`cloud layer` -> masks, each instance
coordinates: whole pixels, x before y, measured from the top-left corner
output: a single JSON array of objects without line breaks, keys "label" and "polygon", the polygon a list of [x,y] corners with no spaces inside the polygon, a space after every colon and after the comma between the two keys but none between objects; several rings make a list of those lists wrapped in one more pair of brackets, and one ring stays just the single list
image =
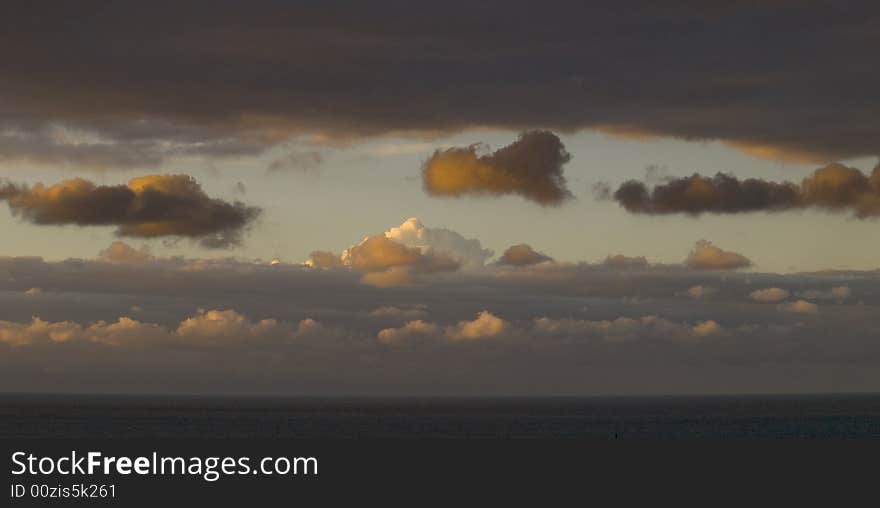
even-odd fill
[{"label": "cloud layer", "polygon": [[695,215],[704,213],[727,214],[750,212],[777,212],[786,210],[811,208],[837,212],[850,212],[857,218],[880,217],[880,165],[869,176],[859,170],[835,163],[818,169],[799,184],[788,182],[777,183],[753,178],[741,180],[729,174],[719,173],[712,177],[707,177],[697,174],[682,178],[669,178],[650,189],[646,183],[634,180],[623,183],[611,196],[630,213],[657,215],[681,213]]},{"label": "cloud layer", "polygon": [[497,195],[516,194],[544,206],[557,205],[573,196],[566,186],[563,167],[571,158],[559,138],[553,133],[546,131],[531,131],[522,133],[516,141],[488,155],[477,155],[480,144],[437,151],[423,164],[422,173],[424,189],[430,194],[436,196],[459,197],[465,195]]},{"label": "cloud layer", "polygon": [[69,180],[50,186],[38,184],[33,187],[0,181],[0,200],[5,200],[13,214],[37,225],[115,226],[117,236],[149,238],[173,236],[197,239],[202,246],[212,248],[224,248],[240,243],[242,234],[260,215],[261,210],[236,201],[230,202],[208,196],[191,176],[184,175],[152,175],[132,179],[125,185],[99,185],[80,178]]},{"label": "cloud layer", "polygon": [[[682,265],[651,264],[634,268],[598,263],[543,263],[512,268],[489,263],[483,269],[415,275],[420,283],[379,288],[361,282],[366,273],[345,269],[320,270],[296,264],[155,257],[125,261],[105,259],[47,262],[37,258],[0,258],[0,382],[9,390],[176,392],[248,392],[302,394],[563,394],[866,390],[880,387],[880,349],[875,315],[880,302],[877,272],[828,272],[785,275],[692,269]],[[779,291],[789,292],[789,299],[773,304]]]},{"label": "cloud layer", "polygon": [[[602,7],[572,3],[541,10],[526,2],[453,2],[415,7],[390,0],[338,9],[257,0],[246,8],[203,1],[183,10],[176,2],[158,1],[145,6],[123,4],[108,6],[89,1],[47,11],[40,4],[3,7],[0,17],[16,24],[0,45],[0,58],[6,65],[0,91],[0,153],[7,158],[115,166],[157,163],[170,154],[238,155],[259,152],[294,135],[317,134],[338,139],[394,133],[430,135],[477,127],[576,129],[595,128],[632,136],[673,136],[686,139],[720,139],[759,156],[805,160],[877,154],[877,110],[876,28],[880,13],[874,2],[856,1],[843,10],[821,3],[683,3],[662,7],[647,1]],[[155,26],[162,26],[162,39],[155,38]]]}]

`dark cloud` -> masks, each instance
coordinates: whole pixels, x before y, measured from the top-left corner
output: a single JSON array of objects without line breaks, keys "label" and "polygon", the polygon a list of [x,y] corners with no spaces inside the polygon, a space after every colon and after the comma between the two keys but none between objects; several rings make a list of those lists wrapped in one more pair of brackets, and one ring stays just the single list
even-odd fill
[{"label": "dark cloud", "polygon": [[[859,170],[835,163],[818,169],[799,184],[788,182],[774,182],[753,178],[741,180],[729,174],[719,173],[712,177],[705,177],[698,174],[682,178],[669,178],[651,188],[645,183],[634,180],[623,183],[611,196],[629,212],[654,215],[682,213],[697,215],[704,213],[727,214],[764,211],[773,212],[795,209],[814,208],[832,211],[848,211],[860,218],[880,216],[880,165],[869,176]],[[596,196],[600,199],[608,197],[608,193],[599,191]]]},{"label": "dark cloud", "polygon": [[323,163],[323,157],[321,153],[316,151],[307,151],[303,152],[292,152],[271,162],[267,169],[268,173],[296,172],[305,173],[314,173]]},{"label": "dark cloud", "polygon": [[184,237],[196,239],[204,246],[210,248],[224,248],[240,243],[242,233],[259,215],[261,210],[236,201],[230,202],[208,196],[191,176],[184,175],[151,175],[132,179],[125,185],[99,185],[83,179],[68,180],[51,186],[39,184],[31,186],[0,182],[0,200],[5,200],[13,214],[38,225],[117,226],[116,234],[121,236],[146,238],[165,237]]},{"label": "dark cloud", "polygon": [[[162,0],[139,5],[86,0],[62,6],[40,2],[10,2],[0,7],[0,59],[5,63],[0,92],[0,131],[35,143],[14,156],[39,159],[45,152],[91,164],[99,157],[108,165],[154,163],[168,153],[253,154],[297,134],[317,133],[336,138],[405,133],[424,135],[455,132],[467,127],[544,128],[566,131],[593,127],[624,135],[662,135],[690,139],[720,139],[761,156],[830,159],[877,154],[880,76],[875,61],[880,7],[867,0],[848,2],[846,10],[823,2],[678,2],[668,6],[646,1],[614,5],[568,2],[541,10],[524,1],[448,2],[417,6],[394,0],[370,3],[340,2],[318,5],[260,0],[251,3],[197,2],[185,6]],[[81,145],[42,135],[53,124],[100,138],[100,142]]]},{"label": "dark cloud", "polygon": [[526,244],[517,244],[506,249],[497,262],[501,265],[516,266],[528,266],[548,261],[552,261],[552,258],[536,251],[530,246]]},{"label": "dark cloud", "polygon": [[550,131],[529,131],[521,133],[516,141],[488,155],[478,156],[477,151],[480,145],[436,151],[423,165],[422,173],[424,188],[429,194],[437,196],[488,195],[517,194],[544,206],[557,205],[573,196],[567,188],[562,168],[571,158],[559,138]]}]

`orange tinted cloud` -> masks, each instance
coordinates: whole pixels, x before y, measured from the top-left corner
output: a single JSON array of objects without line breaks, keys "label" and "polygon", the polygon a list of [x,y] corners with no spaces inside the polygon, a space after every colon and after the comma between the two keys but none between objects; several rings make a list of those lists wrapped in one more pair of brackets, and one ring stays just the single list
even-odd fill
[{"label": "orange tinted cloud", "polygon": [[179,175],[154,175],[132,178],[127,185],[99,185],[80,178],[69,180],[50,186],[39,184],[32,187],[10,183],[0,184],[0,200],[6,200],[13,213],[33,223],[43,225],[70,225],[87,226],[110,225],[117,227],[116,235],[145,238],[176,236],[198,239],[202,246],[214,248],[226,247],[240,243],[242,233],[259,215],[261,210],[236,201],[230,202],[208,196],[192,176]]},{"label": "orange tinted cloud", "polygon": [[556,135],[548,131],[529,131],[521,134],[515,142],[488,155],[477,156],[478,145],[451,148],[443,151],[438,150],[424,163],[422,172],[424,188],[430,194],[436,196],[459,197],[465,195],[503,195],[516,194],[544,206],[558,205],[573,196],[567,188],[562,167],[572,158]]},{"label": "orange tinted cloud", "polygon": [[683,213],[698,215],[702,213],[726,214],[761,211],[780,211],[792,209],[816,208],[832,211],[849,211],[859,218],[880,216],[880,165],[869,176],[858,169],[835,163],[817,169],[798,184],[791,182],[772,182],[754,178],[741,180],[729,174],[719,173],[712,178],[698,174],[681,178],[669,178],[651,188],[644,182],[633,180],[624,183],[612,194],[603,191],[596,194],[599,199],[613,198],[629,212],[652,215]]}]

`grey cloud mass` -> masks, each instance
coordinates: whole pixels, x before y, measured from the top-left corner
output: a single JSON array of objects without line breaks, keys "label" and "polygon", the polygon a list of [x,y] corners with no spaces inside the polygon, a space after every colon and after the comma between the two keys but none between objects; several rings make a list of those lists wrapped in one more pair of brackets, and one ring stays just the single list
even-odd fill
[{"label": "grey cloud mass", "polygon": [[[361,284],[358,272],[225,260],[152,259],[125,263],[82,260],[47,262],[37,258],[0,258],[0,303],[5,312],[0,324],[0,380],[9,391],[41,390],[163,392],[253,392],[297,394],[556,394],[647,393],[862,390],[880,387],[877,320],[871,319],[880,303],[877,272],[795,274],[723,273],[656,264],[632,271],[601,264],[540,264],[511,270],[499,267],[441,275],[430,285],[379,288]],[[846,286],[847,299],[817,303],[805,297],[782,306],[752,301],[751,293],[767,288],[780,288],[795,294],[841,291]],[[717,288],[710,299],[692,299],[686,292],[696,286]],[[24,293],[33,287],[43,288],[37,299]]]},{"label": "grey cloud mass", "polygon": [[649,189],[648,184],[635,180],[624,182],[612,195],[601,185],[596,192],[599,199],[613,198],[630,213],[657,215],[681,213],[695,215],[706,213],[729,214],[752,212],[778,212],[788,210],[809,208],[837,212],[848,212],[859,218],[880,217],[880,165],[869,176],[857,169],[834,163],[816,170],[799,184],[788,182],[773,182],[755,178],[741,180],[731,174],[719,173],[712,177],[707,177],[697,174],[682,178],[668,178]]},{"label": "grey cloud mass", "polygon": [[5,67],[0,89],[0,146],[5,158],[111,166],[152,165],[173,154],[224,156],[257,153],[299,134],[314,134],[339,139],[388,134],[429,136],[473,127],[546,128],[567,132],[587,127],[635,137],[656,135],[699,140],[718,139],[760,156],[823,161],[877,153],[880,74],[875,64],[880,10],[874,1],[847,2],[845,10],[827,2],[696,2],[604,4],[566,2],[542,9],[524,1],[452,2],[420,6],[394,0],[369,3],[333,1],[319,5],[303,2],[195,2],[183,7],[177,2],[160,1],[138,4],[86,0],[74,3],[6,2],[0,9],[0,55]]}]

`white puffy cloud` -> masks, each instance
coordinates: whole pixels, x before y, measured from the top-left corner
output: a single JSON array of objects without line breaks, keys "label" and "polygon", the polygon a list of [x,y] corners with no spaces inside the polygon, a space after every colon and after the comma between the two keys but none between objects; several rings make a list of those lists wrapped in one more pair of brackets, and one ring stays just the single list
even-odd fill
[{"label": "white puffy cloud", "polygon": [[488,259],[495,253],[490,249],[483,248],[479,240],[475,239],[468,239],[456,232],[445,228],[426,228],[417,217],[411,217],[398,226],[391,228],[383,234],[387,237],[409,247],[417,248],[423,253],[431,252],[451,258],[459,262],[462,269],[473,269],[482,267]]},{"label": "white puffy cloud", "polygon": [[775,287],[752,291],[749,296],[754,301],[762,303],[774,303],[782,301],[788,298],[790,294],[789,291],[776,287]]}]

